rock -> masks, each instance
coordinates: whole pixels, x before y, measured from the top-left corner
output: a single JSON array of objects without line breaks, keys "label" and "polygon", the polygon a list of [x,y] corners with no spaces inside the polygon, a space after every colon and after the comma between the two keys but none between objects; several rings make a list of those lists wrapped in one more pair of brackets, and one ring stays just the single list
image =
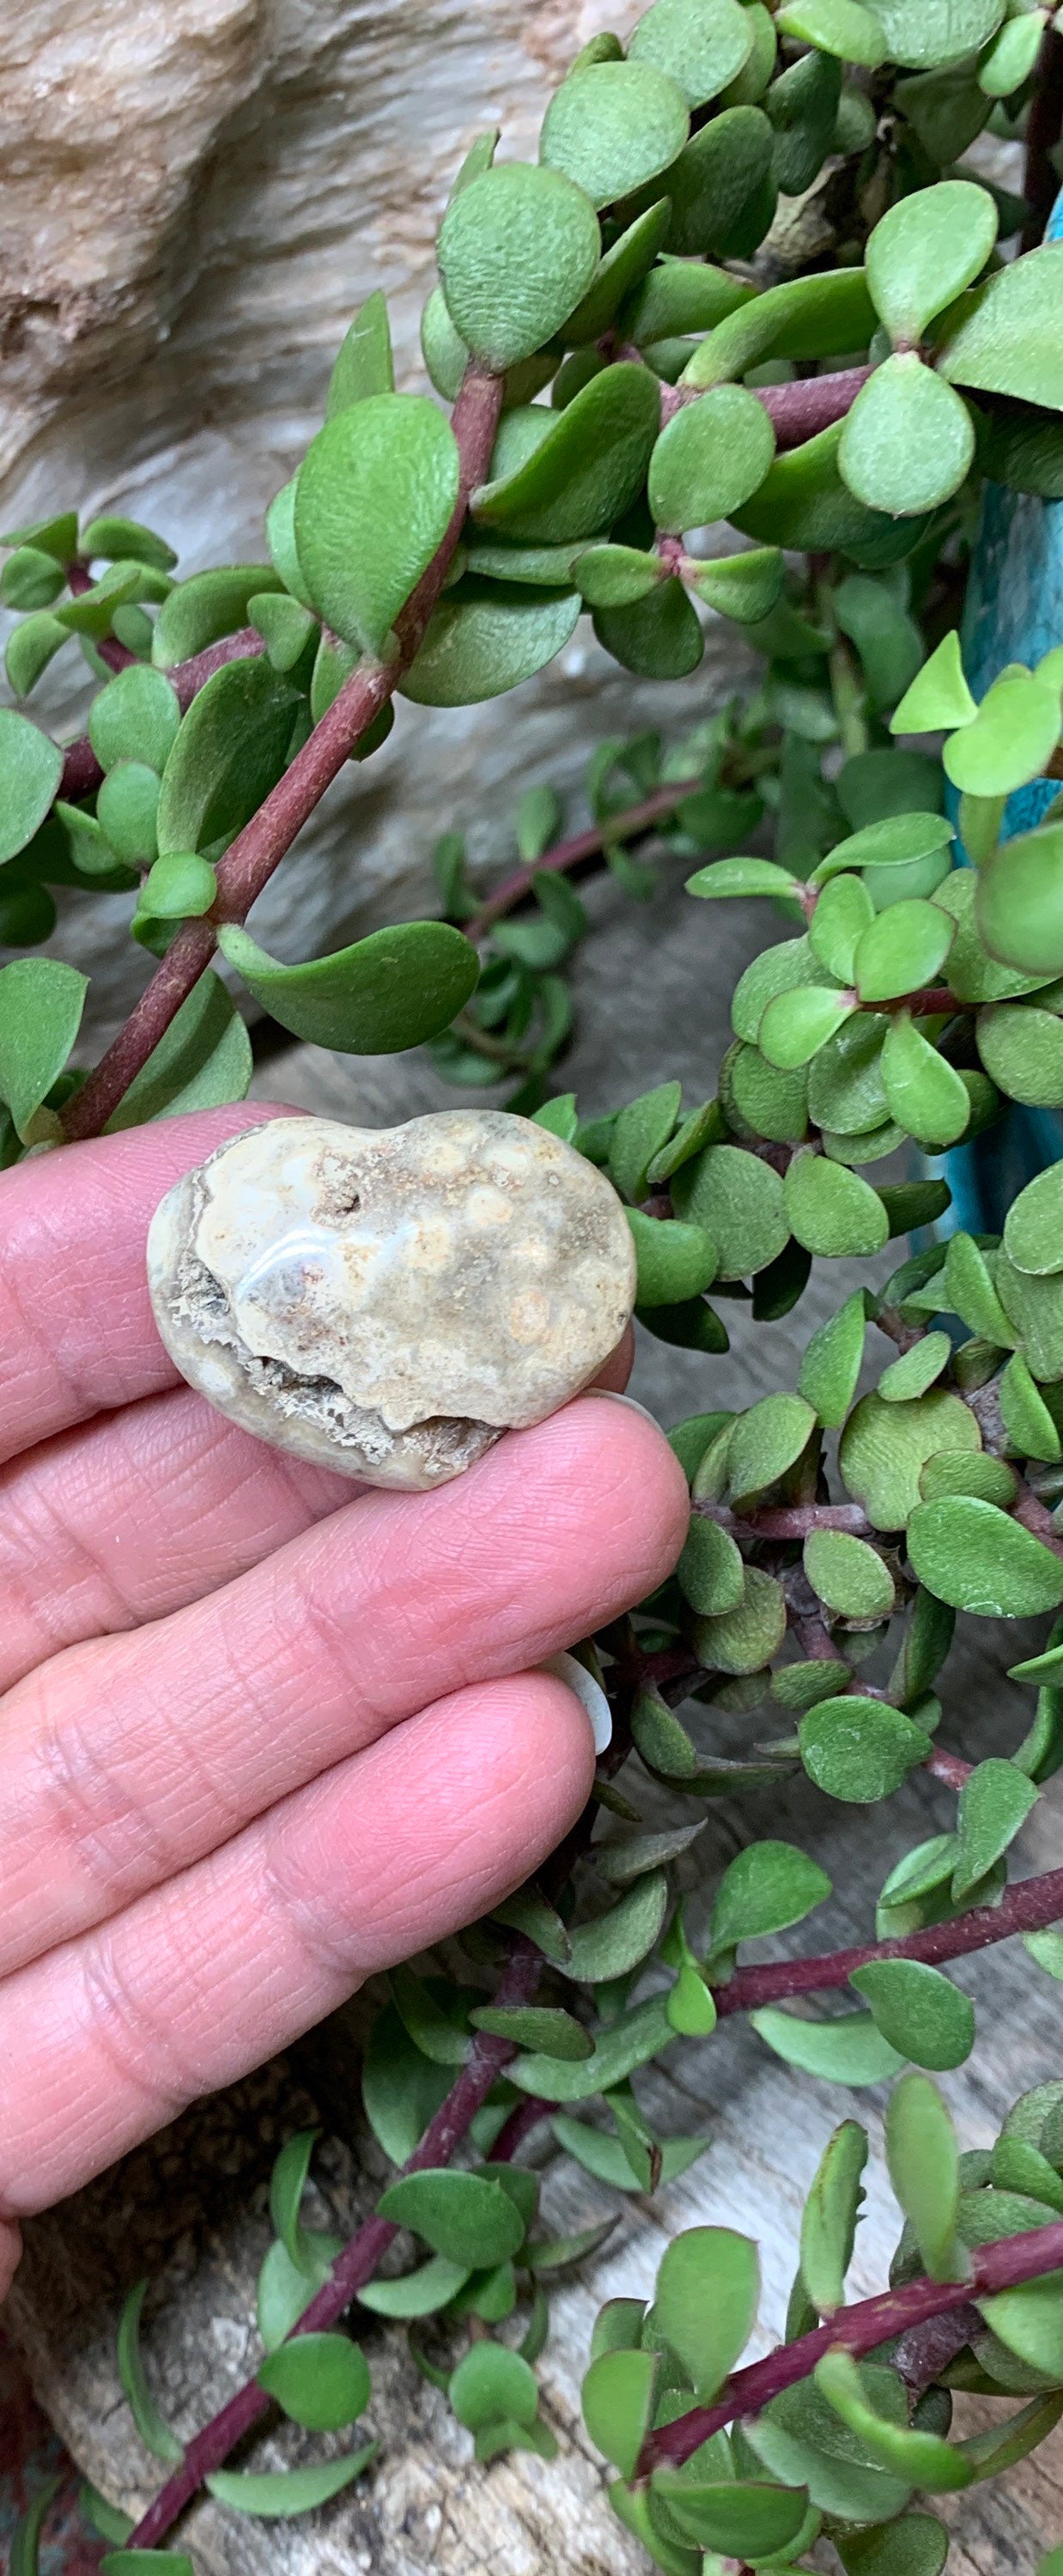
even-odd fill
[{"label": "rock", "polygon": [[[135,44],[123,0],[29,0],[0,25],[5,180],[0,525],[11,527],[67,503],[124,512],[158,526],[179,549],[181,571],[263,555],[263,512],[320,423],[329,368],[354,307],[377,286],[388,291],[400,387],[425,387],[418,337],[421,308],[433,282],[435,231],[457,163],[478,131],[500,122],[508,151],[533,157],[545,101],[577,47],[608,22],[625,32],[639,12],[636,0],[388,0],[137,0]],[[280,955],[305,958],[383,921],[435,908],[429,856],[443,826],[469,827],[472,861],[505,860],[512,808],[522,787],[546,776],[570,791],[599,741],[661,723],[674,735],[741,682],[734,629],[715,623],[702,671],[680,685],[635,683],[595,645],[586,620],[558,662],[511,697],[456,713],[401,707],[393,737],[364,769],[348,768],[254,913],[257,934]],[[83,1053],[111,1034],[146,979],[144,954],[126,938],[129,898],[65,894],[53,950],[92,972]],[[51,730],[75,733],[84,711],[83,664],[71,645],[28,703]]]},{"label": "rock", "polygon": [[153,1219],[147,1253],[152,1300],[161,1336],[186,1378],[222,1412],[276,1446],[376,1485],[424,1490],[453,1477],[484,1454],[505,1427],[526,1427],[545,1418],[591,1380],[621,1339],[634,1302],[635,1246],[619,1198],[602,1175],[547,1129],[501,1112],[450,1110],[377,1131],[306,1117],[273,1122],[227,1144],[170,1190]]}]

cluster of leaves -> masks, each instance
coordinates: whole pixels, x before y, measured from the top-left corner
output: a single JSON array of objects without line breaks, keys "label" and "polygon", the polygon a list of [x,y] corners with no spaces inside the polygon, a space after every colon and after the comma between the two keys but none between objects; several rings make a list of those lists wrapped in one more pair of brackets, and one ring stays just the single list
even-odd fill
[{"label": "cluster of leaves", "polygon": [[[695,2227],[672,2240],[659,2267],[653,2302],[616,2298],[600,2312],[582,2398],[590,2435],[620,2473],[610,2492],[619,2515],[669,2576],[716,2576],[726,2554],[754,2568],[800,2566],[819,2535],[828,2535],[848,2576],[941,2576],[949,2541],[938,2517],[911,2508],[914,2491],[957,2491],[1011,2466],[1044,2439],[1063,2413],[1063,2293],[1029,2285],[982,2297],[965,2314],[951,2359],[913,2384],[914,2354],[900,2343],[903,2296],[853,2336],[859,2314],[843,2306],[863,2194],[868,2134],[850,2118],[830,2138],[805,2206],[784,2348],[810,2337],[809,2369],[738,2424],[710,2431],[711,2409],[730,2380],[756,2322],[760,2288],[757,2249],[749,2239],[723,2228]],[[970,2280],[972,2252],[1015,2232],[1040,2226],[1063,2202],[1059,2083],[1045,2085],[1015,2104],[993,2149],[961,2155],[943,2099],[926,2076],[908,2075],[893,2090],[886,2127],[890,2176],[906,2221],[890,2277],[898,2291],[924,2271],[940,2283]],[[964,2389],[1028,2399],[1001,2428],[950,2442],[952,2391]]]},{"label": "cluster of leaves", "polygon": [[[80,650],[98,686],[85,739],[62,751],[24,711],[0,711],[0,938],[20,952],[0,972],[0,1157],[242,1095],[251,1072],[247,1030],[213,957],[295,1036],[362,1052],[428,1043],[455,1082],[517,1081],[512,1099],[606,1170],[629,1211],[646,1329],[696,1355],[725,1351],[728,1299],[767,1324],[792,1310],[817,1259],[866,1258],[946,1215],[949,1187],[925,1165],[1019,1104],[1063,1107],[1063,822],[1001,841],[1008,796],[1059,770],[1063,647],[971,698],[953,618],[981,478],[1048,499],[1063,495],[1057,246],[1001,253],[1029,213],[963,159],[980,133],[1022,134],[1049,9],[975,0],[652,0],[629,42],[595,37],[549,103],[536,164],[495,160],[495,134],[474,144],[446,207],[422,344],[436,395],[396,393],[384,297],[361,306],[333,369],[323,426],[267,515],[265,561],[177,578],[166,542],[134,522],[64,513],[14,533],[2,578],[11,690],[26,700],[59,652]],[[364,2112],[396,2175],[371,2225],[421,2241],[412,2271],[361,2270],[354,2291],[367,2314],[398,2323],[485,2461],[507,2447],[552,2453],[534,2368],[547,2331],[549,2277],[602,2242],[537,2233],[538,2178],[510,2158],[529,2121],[608,2190],[653,2194],[708,2143],[658,2135],[634,2080],[668,2047],[741,2008],[786,2065],[849,2088],[894,2078],[888,2153],[905,2225],[894,2274],[899,2308],[862,2342],[843,2303],[867,2141],[851,2119],[831,2139],[809,2200],[778,2382],[725,2397],[757,2313],[756,2251],[728,2230],[695,2229],[668,2248],[653,2303],[614,2301],[599,2320],[584,2401],[619,2516],[669,2576],[799,2563],[822,2532],[851,2576],[938,2576],[946,2535],[910,2498],[1004,2469],[1045,2436],[1063,2407],[1060,2271],[1025,2279],[1021,2240],[1063,2212],[1063,2089],[1051,2084],[1018,2104],[986,2155],[961,2157],[930,2075],[968,2057],[975,2015],[941,1962],[1017,1929],[1042,1970],[1063,1977],[1062,1889],[1007,1886],[1012,1843],[1063,1753],[1063,1618],[1013,1673],[1037,1692],[1027,1734],[974,1767],[939,1744],[939,1683],[956,1619],[1063,1611],[1063,1163],[1018,1195],[998,1237],[932,1239],[811,1335],[797,1383],[740,1412],[699,1411],[669,1434],[692,1490],[689,1535],[673,1578],[622,1625],[581,1649],[611,1699],[616,1733],[569,1879],[528,1885],[470,1935],[457,1982],[398,1970],[364,2062]],[[532,789],[517,813],[518,876],[483,902],[453,833],[436,852],[444,921],[403,924],[295,966],[268,957],[243,925],[253,899],[344,759],[369,757],[388,737],[393,693],[439,708],[490,698],[534,675],[565,647],[583,610],[622,669],[662,681],[698,667],[708,613],[732,620],[763,664],[756,688],[666,754],[654,735],[603,747],[586,781],[591,827],[566,844],[553,791]],[[571,1021],[562,969],[587,920],[570,875],[598,858],[636,898],[653,880],[630,846],[653,831],[689,867],[695,900],[766,899],[770,937],[733,995],[733,1040],[694,1104],[669,1079],[605,1117],[583,1120],[573,1094],[545,1097]],[[889,1871],[868,1951],[782,1965],[766,1993],[740,1946],[799,1925],[831,1892],[823,1870],[792,1844],[752,1839],[703,1904],[677,1896],[672,1873],[702,1824],[648,1825],[629,1793],[642,1774],[683,1802],[767,1791],[799,1771],[841,1804],[885,1800],[920,1766],[957,1793],[956,1820]],[[257,2313],[263,2353],[246,2425],[269,2400],[306,2431],[348,2432],[370,2402],[368,2363],[329,2302],[340,2243],[302,2218],[312,2139],[300,2136],[279,2159]],[[98,1083],[72,1067],[87,979],[41,949],[63,888],[128,895],[133,939],[166,964]],[[154,2405],[139,2348],[140,2286],[121,2320],[120,2369],[140,2434],[177,2477],[175,2514],[200,2480],[237,2511],[284,2516],[325,2500],[369,2465],[372,2443],[290,2471],[230,2471],[209,2426],[186,2451]],[[923,2273],[967,2339],[914,2380],[899,2364],[904,2294]],[[186,2559],[91,2496],[109,2576]],[[948,2442],[952,2388],[1027,2399],[1001,2433]],[[424,2133],[457,2097],[476,2162],[417,2164]],[[484,1980],[515,1951],[539,1973],[532,1999],[494,2001]],[[1015,2278],[977,2290],[980,2250],[1017,2245]],[[18,2576],[34,2576],[45,2498],[16,2541]],[[876,1386],[861,1392],[870,1325],[892,1345]],[[765,1739],[735,1755],[735,1722],[768,1708]],[[469,448],[468,405],[481,401],[494,447]],[[970,869],[954,869],[947,780]],[[835,1991],[841,2010],[794,2009],[799,1996]],[[945,733],[944,767],[912,742]],[[763,825],[775,855],[744,854]]]}]

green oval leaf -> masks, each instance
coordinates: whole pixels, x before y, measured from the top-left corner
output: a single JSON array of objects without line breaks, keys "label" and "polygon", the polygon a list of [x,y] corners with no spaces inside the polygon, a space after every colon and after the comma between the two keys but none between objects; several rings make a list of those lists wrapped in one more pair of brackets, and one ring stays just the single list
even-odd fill
[{"label": "green oval leaf", "polygon": [[425,396],[382,394],[366,398],[332,418],[313,440],[299,473],[295,501],[295,530],[300,562],[315,605],[344,642],[378,654],[399,614],[446,535],[458,496],[459,462],[453,431],[435,404]]},{"label": "green oval leaf", "polygon": [[854,1291],[841,1308],[813,1335],[805,1351],[798,1379],[798,1390],[814,1408],[824,1428],[839,1428],[846,1418],[858,1383],[866,1332],[866,1316],[862,1289]]},{"label": "green oval leaf", "polygon": [[703,1668],[737,1675],[762,1671],[781,1644],[786,1631],[786,1599],[779,1581],[759,1568],[745,1565],[742,1601],[732,1611],[696,1622],[694,1634],[695,1649]]},{"label": "green oval leaf", "polygon": [[715,97],[739,74],[751,51],[753,40],[747,11],[734,0],[652,0],[652,5],[639,17],[630,39],[629,52],[634,61],[652,63],[675,79],[692,109]]},{"label": "green oval leaf", "polygon": [[839,1466],[848,1493],[861,1504],[877,1528],[891,1530],[903,1528],[920,1500],[919,1478],[926,1461],[938,1451],[980,1452],[981,1442],[976,1419],[959,1395],[934,1387],[918,1400],[904,1403],[885,1403],[876,1392],[866,1395],[855,1408],[845,1426],[839,1448]]},{"label": "green oval leaf", "polygon": [[138,759],[162,774],[180,724],[182,714],[175,689],[164,673],[146,665],[134,665],[119,673],[102,688],[91,707],[88,725],[89,739],[100,766],[107,772],[121,760]]},{"label": "green oval leaf", "polygon": [[140,2439],[153,2456],[169,2464],[175,2464],[184,2458],[184,2447],[162,2417],[148,2387],[140,2346],[140,2322],[144,2302],[150,2283],[145,2278],[131,2290],[124,2302],[119,2321],[117,2340],[117,2363],[119,2375]]},{"label": "green oval leaf", "polygon": [[166,672],[215,641],[239,630],[246,624],[248,603],[255,594],[283,589],[282,578],[269,564],[228,566],[198,573],[174,587],[160,608],[153,631],[151,659],[154,665]]},{"label": "green oval leaf", "polygon": [[700,1228],[675,1220],[661,1221],[629,1208],[628,1220],[635,1243],[637,1262],[636,1303],[640,1309],[672,1304],[700,1294],[711,1284],[717,1269],[717,1250]]},{"label": "green oval leaf", "polygon": [[835,2131],[822,2158],[802,2215],[800,2246],[800,2276],[809,2297],[820,2315],[829,2315],[843,2304],[845,2279],[852,2258],[859,2212],[864,2196],[860,2183],[868,2154],[868,2134],[854,2121],[846,2121]]},{"label": "green oval leaf", "polygon": [[218,935],[222,951],[255,996],[281,1025],[306,1040],[345,1052],[385,1054],[417,1045],[446,1028],[474,990],[480,966],[476,953],[458,930],[441,922],[400,924],[374,933],[347,948],[302,965],[288,966],[270,957],[241,927],[226,924]]},{"label": "green oval leaf", "polygon": [[0,971],[0,1095],[23,1142],[30,1142],[32,1120],[68,1059],[80,1025],[88,978],[58,959],[15,958]]},{"label": "green oval leaf", "polygon": [[896,1958],[872,1962],[853,1972],[849,1982],[867,2000],[878,2030],[897,2052],[921,2067],[937,2071],[955,2068],[969,2056],[975,2037],[974,2009],[969,1999],[938,1970],[921,1962]]},{"label": "green oval leaf", "polygon": [[403,2176],[387,2188],[378,2204],[379,2215],[421,2236],[436,2253],[477,2268],[496,2264],[517,2253],[526,2234],[523,2218],[501,2182],[480,2174],[441,2168]]},{"label": "green oval leaf", "polygon": [[875,14],[883,27],[890,62],[929,71],[979,49],[997,29],[1003,15],[1003,0],[874,0]]},{"label": "green oval leaf", "polygon": [[589,288],[599,263],[600,235],[595,212],[583,190],[560,171],[515,162],[490,168],[468,183],[450,203],[439,234],[438,257],[447,304],[459,333],[482,363],[498,372],[531,355],[560,328]]},{"label": "green oval leaf", "polygon": [[1063,1161],[1059,1161],[1035,1177],[1014,1199],[1006,1217],[1003,1240],[1008,1257],[1019,1270],[1034,1275],[1044,1275],[1063,1270]]},{"label": "green oval leaf", "polygon": [[753,1842],[737,1855],[724,1872],[716,1892],[711,1919],[712,1951],[779,1931],[802,1920],[831,1894],[831,1882],[824,1870],[803,1851],[787,1843],[769,1840]]},{"label": "green oval leaf", "polygon": [[550,100],[541,130],[539,161],[576,181],[596,208],[604,207],[644,186],[672,163],[686,144],[689,122],[686,101],[675,79],[648,61],[604,61],[570,73]]},{"label": "green oval leaf", "polygon": [[870,233],[866,253],[867,281],[877,312],[894,342],[918,342],[928,322],[967,287],[985,265],[994,247],[998,226],[997,208],[986,190],[958,178],[919,189],[890,208]]},{"label": "green oval leaf", "polygon": [[1063,1019],[1050,1011],[1038,1009],[1035,1004],[1023,1006],[1002,1003],[990,1005],[979,1012],[975,1031],[979,1054],[988,1076],[1007,1097],[1035,1107],[1053,1107],[1063,1104]]},{"label": "green oval leaf", "polygon": [[1063,245],[1052,242],[1035,249],[997,271],[961,305],[939,361],[942,375],[956,383],[1009,396],[1053,410],[1063,408],[1063,355],[1054,326],[1063,278]]},{"label": "green oval leaf", "polygon": [[976,902],[978,928],[991,956],[1030,975],[1063,973],[1063,824],[1048,824],[1037,831],[1016,837],[996,852],[979,872]]},{"label": "green oval leaf", "polygon": [[952,2121],[937,2089],[922,2075],[906,2075],[892,2093],[887,2114],[886,2143],[891,2182],[901,2207],[914,2228],[923,2261],[934,2279],[962,2278],[963,2258],[955,2243],[960,2187],[958,2147]]},{"label": "green oval leaf", "polygon": [[923,1036],[905,1012],[891,1020],[882,1051],[881,1064],[882,1081],[890,1111],[899,1124],[918,1141],[939,1148],[955,1142],[964,1132],[970,1120],[971,1100],[959,1073]]},{"label": "green oval leaf", "polygon": [[401,686],[401,694],[415,703],[450,707],[477,703],[512,689],[544,667],[566,646],[578,621],[582,605],[578,590],[528,590],[517,585],[467,577],[446,594],[433,613],[423,644]]},{"label": "green oval leaf", "polygon": [[619,2349],[602,2353],[590,2365],[582,2384],[582,2407],[584,2422],[592,2442],[619,2468],[624,2477],[632,2474],[652,2419],[655,2392],[660,2366],[659,2356],[654,2352]]},{"label": "green oval leaf", "polygon": [[677,533],[729,516],[758,488],[772,463],[775,449],[774,431],[764,405],[742,385],[720,385],[675,413],[658,437],[650,460],[648,493],[651,511],[659,529]]},{"label": "green oval leaf", "polygon": [[949,384],[924,364],[915,352],[904,351],[889,356],[863,386],[844,421],[838,452],[838,467],[846,488],[870,509],[883,510],[895,517],[915,517],[932,510],[961,487],[974,456],[974,429],[967,407]]},{"label": "green oval leaf", "polygon": [[855,982],[862,1003],[898,998],[933,983],[944,965],[955,934],[951,916],[929,901],[916,899],[899,901],[877,915],[861,935],[856,951]]},{"label": "green oval leaf", "polygon": [[478,489],[473,499],[474,517],[511,535],[549,544],[594,536],[608,529],[630,507],[641,489],[659,425],[659,387],[649,371],[633,362],[615,364],[593,378],[558,416],[545,415],[550,427],[528,456]]},{"label": "green oval leaf", "polygon": [[6,862],[26,847],[48,814],[59,786],[63,763],[58,747],[28,718],[10,709],[0,709],[0,780],[3,786],[0,807],[0,862]]},{"label": "green oval leaf", "polygon": [[361,2348],[340,2333],[314,2333],[295,2337],[266,2357],[257,2374],[259,2384],[295,2422],[310,2430],[337,2430],[354,2423],[363,2412],[371,2394],[370,2371]]},{"label": "green oval leaf", "polygon": [[880,2083],[900,2071],[904,2062],[878,2032],[870,2012],[847,2014],[834,2020],[814,2021],[779,2007],[764,2007],[749,2014],[751,2025],[778,2057],[818,2079],[844,2083],[853,2087]]},{"label": "green oval leaf", "polygon": [[449,2401],[458,2421],[474,2432],[505,2417],[525,2426],[534,2422],[538,2409],[538,2386],[533,2369],[518,2353],[488,2337],[473,2345],[451,2376],[448,2389]]},{"label": "green oval leaf", "polygon": [[864,1541],[844,1532],[826,1529],[811,1532],[805,1542],[803,1554],[804,1570],[817,1596],[830,1608],[846,1618],[863,1621],[887,1618],[894,1607],[894,1585],[888,1570],[878,1552]]},{"label": "green oval leaf", "polygon": [[258,809],[284,770],[298,701],[294,688],[262,658],[227,664],[208,680],[185,715],[166,760],[156,818],[158,846],[161,855],[192,853],[232,838]]},{"label": "green oval leaf", "polygon": [[755,2325],[760,2293],[759,2249],[750,2239],[731,2230],[717,2227],[698,2227],[681,2232],[668,2246],[657,2273],[653,2315],[656,2328],[687,2370],[700,2401],[709,2402],[736,2364]]},{"label": "green oval leaf", "polygon": [[868,1255],[881,1249],[889,1237],[889,1221],[881,1197],[857,1172],[810,1151],[794,1155],[784,1180],[784,1205],[792,1234],[813,1255],[828,1257]]},{"label": "green oval leaf", "polygon": [[736,1607],[742,1600],[744,1588],[743,1561],[734,1539],[718,1523],[694,1517],[676,1571],[676,1577],[685,1598],[699,1615],[716,1616]]},{"label": "green oval leaf", "polygon": [[792,1069],[810,1062],[853,1014],[857,1004],[851,992],[834,990],[821,985],[809,984],[778,994],[768,1004],[757,1028],[757,1044],[768,1061],[782,1069]]},{"label": "green oval leaf", "polygon": [[798,1731],[803,1766],[811,1779],[829,1795],[845,1803],[871,1804],[899,1789],[910,1770],[926,1759],[930,1746],[925,1731],[892,1705],[847,1692],[813,1706],[801,1720]]},{"label": "green oval leaf", "polygon": [[1039,775],[1055,749],[1060,733],[1059,691],[1029,672],[1016,670],[1002,674],[986,694],[972,721],[948,740],[943,757],[947,775],[964,793],[976,796],[1006,795]]},{"label": "green oval leaf", "polygon": [[594,617],[594,631],[600,643],[624,667],[638,676],[664,680],[683,677],[698,666],[704,652],[704,637],[697,615],[679,579],[672,576],[653,593],[627,608],[597,611]]},{"label": "green oval leaf", "polygon": [[862,2453],[881,2467],[933,2491],[960,2490],[971,2482],[973,2467],[957,2448],[933,2432],[888,2422],[867,2402],[859,2368],[850,2354],[841,2347],[825,2355],[814,2371],[816,2384],[842,2422],[859,2442]]},{"label": "green oval leaf", "polygon": [[1058,1607],[1063,1598],[1063,1563],[1042,1541],[990,1502],[958,1494],[919,1504],[908,1523],[908,1552],[917,1577],[939,1599],[975,1615],[994,1617],[1027,1617]]},{"label": "green oval leaf", "polygon": [[218,2471],[207,2476],[203,2483],[218,2501],[239,2512],[266,2519],[292,2518],[322,2506],[349,2484],[374,2460],[378,2446],[374,2441],[350,2456],[285,2471],[259,2473]]},{"label": "green oval leaf", "polygon": [[784,1211],[782,1180],[767,1164],[743,1149],[728,1145],[711,1145],[674,1175],[672,1193],[676,1213],[701,1228],[717,1246],[721,1280],[741,1279],[766,1267],[783,1249],[790,1233]]},{"label": "green oval leaf", "polygon": [[727,1457],[728,1479],[734,1504],[741,1509],[784,1475],[803,1453],[816,1427],[813,1409],[801,1396],[780,1392],[759,1401],[736,1419],[730,1437]]}]

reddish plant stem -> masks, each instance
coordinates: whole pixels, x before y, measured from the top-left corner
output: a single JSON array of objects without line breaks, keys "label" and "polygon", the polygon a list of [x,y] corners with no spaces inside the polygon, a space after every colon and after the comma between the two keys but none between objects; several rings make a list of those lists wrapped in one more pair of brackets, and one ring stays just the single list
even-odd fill
[{"label": "reddish plant stem", "polygon": [[466,926],[466,934],[474,943],[485,937],[497,919],[507,913],[533,890],[533,878],[542,872],[568,873],[602,854],[612,842],[634,838],[673,813],[686,798],[700,791],[704,783],[700,775],[666,784],[635,805],[557,843],[534,865],[517,869],[501,882]]},{"label": "reddish plant stem", "polygon": [[510,2162],[542,2119],[550,2116],[555,2106],[539,2097],[528,2096],[513,2107],[488,2158],[489,2162]]},{"label": "reddish plant stem", "polygon": [[[190,2443],[181,2462],[129,2537],[128,2547],[157,2548],[204,2482],[272,2406],[268,2396],[255,2380],[249,2381]],[[403,2171],[405,2175],[445,2165],[466,2134],[500,2073],[516,2052],[512,2043],[482,2033],[476,2037],[464,2068]],[[370,2279],[399,2230],[395,2224],[374,2215],[361,2226],[338,2257],[324,2285],[293,2328],[291,2338],[335,2327],[359,2289]],[[511,2006],[530,2002],[538,1984],[542,1961],[530,1944],[518,1936],[495,2000]],[[494,2161],[501,2161],[501,2139],[494,2149]]]},{"label": "reddish plant stem", "polygon": [[1058,1556],[1063,1556],[1063,1539],[1049,1509],[1034,1493],[1026,1482],[1021,1480],[1012,1516]]},{"label": "reddish plant stem", "polygon": [[809,1959],[775,1962],[737,1970],[728,1983],[714,1989],[719,2017],[811,1993],[829,1991],[845,1985],[855,1970],[878,1961],[900,1958],[936,1966],[1026,1931],[1044,1929],[1063,1918],[1063,1872],[1063,1868],[1016,1883],[1006,1890],[998,1906],[980,1906],[961,1916],[905,1936]]},{"label": "reddish plant stem", "polygon": [[760,1508],[743,1514],[723,1505],[695,1500],[691,1508],[695,1515],[712,1519],[729,1531],[754,1538],[796,1541],[819,1529],[837,1530],[862,1536],[871,1534],[872,1525],[858,1504],[806,1504]]},{"label": "reddish plant stem", "polygon": [[[774,427],[779,450],[796,447],[846,415],[873,370],[869,364],[781,384],[749,388],[768,413]],[[661,402],[662,422],[667,422],[680,409],[712,389],[682,382],[674,386],[663,385]]]},{"label": "reddish plant stem", "polygon": [[115,1041],[69,1105],[63,1124],[69,1140],[99,1134],[209,963],[219,925],[242,921],[365,731],[388,702],[416,654],[441,591],[464,522],[470,493],[486,476],[501,404],[501,380],[469,365],[451,417],[461,463],[458,498],[445,537],[396,624],[397,651],[388,663],[367,658],[358,664],[296,758],[219,863],[217,898],[210,915],[184,926]]},{"label": "reddish plant stem", "polygon": [[[956,1013],[970,1007],[962,1003],[946,984],[923,989],[885,1000],[860,1002],[859,1007],[864,1010],[891,1013],[907,1011],[914,1017]],[[860,998],[854,993],[854,1002]]]},{"label": "reddish plant stem", "polygon": [[974,1765],[942,1748],[935,1747],[922,1766],[929,1774],[957,1793],[961,1792],[974,1769]]},{"label": "reddish plant stem", "polygon": [[[165,674],[175,689],[182,712],[186,711],[199,691],[216,671],[235,659],[250,658],[265,651],[264,640],[254,628],[249,627],[221,639]],[[94,793],[102,782],[103,774],[87,734],[78,738],[66,748],[58,794],[65,802],[76,803]]]},{"label": "reddish plant stem", "polygon": [[733,2375],[713,2406],[695,2409],[649,2436],[637,2465],[636,2476],[645,2480],[658,2465],[680,2466],[706,2439],[739,2417],[755,2416],[783,2391],[808,2377],[825,2354],[839,2346],[858,2358],[875,2351],[882,2344],[978,2298],[1040,2277],[1063,2266],[1063,2220],[977,2249],[970,2258],[970,2275],[961,2283],[941,2283],[922,2278],[842,2309],[826,2324]]}]

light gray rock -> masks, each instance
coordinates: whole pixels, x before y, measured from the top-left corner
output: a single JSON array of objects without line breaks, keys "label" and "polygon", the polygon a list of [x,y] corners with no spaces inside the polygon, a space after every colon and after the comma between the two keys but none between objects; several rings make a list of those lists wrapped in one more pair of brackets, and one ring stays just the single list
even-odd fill
[{"label": "light gray rock", "polygon": [[[546,98],[580,43],[607,23],[624,32],[639,12],[633,0],[253,0],[89,0],[30,0],[0,15],[0,128],[4,157],[0,297],[5,362],[0,387],[0,525],[11,527],[67,503],[123,511],[159,527],[179,550],[182,573],[227,560],[261,560],[264,510],[319,425],[331,361],[355,306],[377,286],[389,295],[400,387],[424,387],[418,321],[434,276],[435,231],[457,163],[477,132],[500,123],[506,151],[533,157]],[[585,620],[559,661],[512,696],[458,713],[401,706],[393,737],[364,769],[349,766],[254,912],[255,932],[282,956],[299,959],[429,904],[431,846],[443,826],[469,827],[473,861],[505,860],[511,810],[521,788],[545,776],[570,789],[599,740],[659,722],[675,732],[719,701],[742,676],[733,629],[715,625],[703,669],[681,685],[636,684],[600,650]],[[54,949],[91,971],[84,1053],[111,1034],[145,980],[145,955],[124,936],[129,898],[66,896]],[[29,704],[44,723],[68,737],[83,719],[84,669],[75,646],[60,656]]]},{"label": "light gray rock", "polygon": [[588,1384],[619,1342],[633,1309],[635,1248],[620,1201],[606,1178],[548,1130],[500,1111],[451,1110],[376,1131],[306,1117],[270,1122],[225,1145],[170,1190],[153,1218],[147,1249],[149,1284],[160,1334],[185,1377],[221,1411],[260,1437],[301,1457],[379,1486],[426,1490],[463,1472],[508,1429],[539,1422]]}]

